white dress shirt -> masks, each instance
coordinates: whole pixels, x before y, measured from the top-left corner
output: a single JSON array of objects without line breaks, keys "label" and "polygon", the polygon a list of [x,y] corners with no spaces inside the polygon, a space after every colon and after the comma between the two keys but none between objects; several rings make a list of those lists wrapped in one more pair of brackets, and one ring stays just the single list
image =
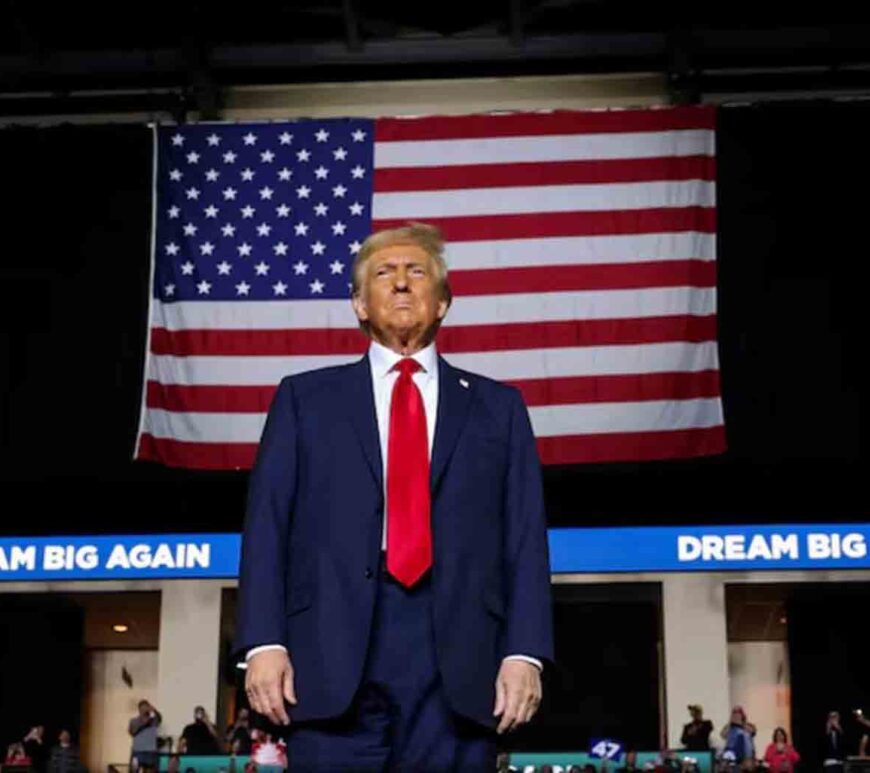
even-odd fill
[{"label": "white dress shirt", "polygon": [[[387,521],[386,492],[388,441],[391,404],[393,389],[399,374],[393,367],[405,357],[373,340],[370,345],[368,354],[371,371],[383,469],[384,493],[385,506],[383,515],[382,550],[386,550]],[[422,368],[411,375],[422,396],[426,417],[428,444],[430,460],[434,441],[438,402],[438,356],[434,342],[411,356]],[[246,655],[246,661],[259,652],[269,649],[287,649],[279,644],[270,644],[252,648]],[[522,660],[533,664],[542,669],[542,663],[533,657],[522,655],[508,655],[505,660]]]}]

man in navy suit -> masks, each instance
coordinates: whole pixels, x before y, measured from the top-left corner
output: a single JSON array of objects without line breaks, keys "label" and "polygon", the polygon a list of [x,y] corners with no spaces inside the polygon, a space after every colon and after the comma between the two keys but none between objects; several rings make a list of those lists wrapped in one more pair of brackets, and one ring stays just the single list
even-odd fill
[{"label": "man in navy suit", "polygon": [[283,379],[271,405],[251,479],[240,574],[237,647],[247,661],[246,690],[252,707],[276,723],[291,724],[288,749],[292,770],[494,770],[497,736],[531,720],[541,701],[541,668],[553,655],[548,553],[539,460],[526,408],[518,390],[451,366],[435,352],[435,335],[452,302],[441,236],[432,226],[413,224],[369,236],[353,264],[352,306],[371,343],[366,357],[354,364],[305,373]]}]

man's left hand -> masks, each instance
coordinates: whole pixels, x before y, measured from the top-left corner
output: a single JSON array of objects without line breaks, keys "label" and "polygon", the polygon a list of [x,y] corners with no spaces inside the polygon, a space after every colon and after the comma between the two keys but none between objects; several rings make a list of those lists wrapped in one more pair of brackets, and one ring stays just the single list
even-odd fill
[{"label": "man's left hand", "polygon": [[509,659],[502,662],[496,681],[496,699],[493,715],[502,717],[496,731],[500,734],[511,731],[530,721],[539,708],[542,696],[542,689],[540,671],[536,666],[525,661]]}]

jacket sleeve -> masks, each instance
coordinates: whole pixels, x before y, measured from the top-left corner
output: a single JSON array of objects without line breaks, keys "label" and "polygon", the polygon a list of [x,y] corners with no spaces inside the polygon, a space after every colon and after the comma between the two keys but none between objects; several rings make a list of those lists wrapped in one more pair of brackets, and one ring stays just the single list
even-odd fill
[{"label": "jacket sleeve", "polygon": [[287,537],[296,491],[297,449],[297,426],[295,401],[291,379],[285,378],[278,387],[267,417],[254,466],[250,478],[240,563],[238,617],[235,650],[242,657],[249,648],[264,644],[285,644],[285,592]]},{"label": "jacket sleeve", "polygon": [[549,557],[541,469],[529,416],[519,392],[512,389],[511,424],[505,507],[505,587],[507,591],[505,653],[521,653],[545,661],[553,661],[553,644]]}]

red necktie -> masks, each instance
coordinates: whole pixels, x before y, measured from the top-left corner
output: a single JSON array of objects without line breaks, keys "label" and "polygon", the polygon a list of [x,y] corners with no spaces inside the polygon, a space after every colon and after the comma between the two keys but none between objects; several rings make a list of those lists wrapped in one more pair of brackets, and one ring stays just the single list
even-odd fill
[{"label": "red necktie", "polygon": [[393,388],[391,403],[388,444],[387,487],[387,571],[406,587],[410,587],[430,568],[432,561],[432,548],[430,518],[429,460],[426,413],[421,394],[411,375],[422,367],[414,360],[406,357],[393,367],[399,374]]}]

